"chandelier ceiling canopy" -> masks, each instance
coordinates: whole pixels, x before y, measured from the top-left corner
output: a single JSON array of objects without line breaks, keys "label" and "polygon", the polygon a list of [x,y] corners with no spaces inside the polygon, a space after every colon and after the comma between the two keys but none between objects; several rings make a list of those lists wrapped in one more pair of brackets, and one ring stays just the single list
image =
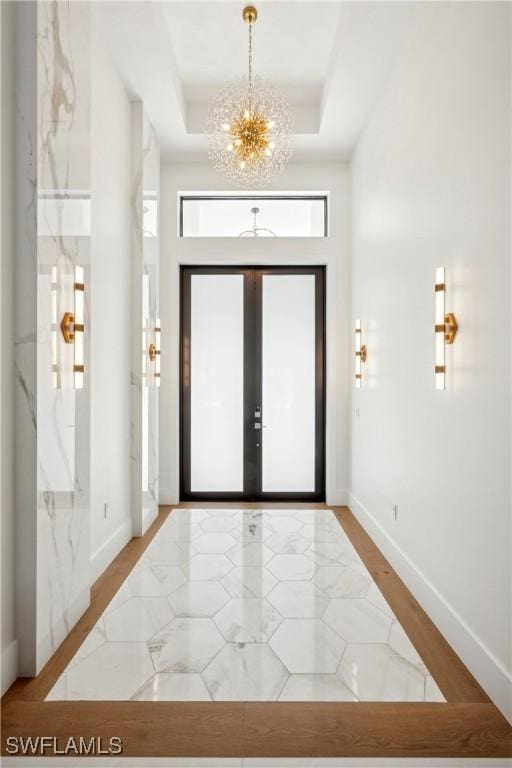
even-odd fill
[{"label": "chandelier ceiling canopy", "polygon": [[257,76],[253,78],[252,63],[252,41],[253,25],[258,17],[255,6],[247,6],[243,11],[243,19],[248,25],[248,74],[226,84],[213,100],[209,114],[207,130],[210,135],[209,146],[209,155],[215,168],[230,182],[244,188],[254,188],[266,186],[282,172],[291,155],[290,141],[293,125],[288,105],[269,82]]}]

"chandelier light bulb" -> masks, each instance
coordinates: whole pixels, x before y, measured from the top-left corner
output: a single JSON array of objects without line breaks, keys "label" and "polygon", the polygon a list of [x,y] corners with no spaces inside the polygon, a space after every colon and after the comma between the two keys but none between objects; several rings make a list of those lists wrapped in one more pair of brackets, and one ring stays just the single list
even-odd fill
[{"label": "chandelier light bulb", "polygon": [[[227,83],[212,102],[206,131],[210,134],[209,155],[215,168],[229,181],[241,187],[254,188],[266,186],[282,172],[291,155],[290,138],[293,126],[288,106],[270,83],[252,75],[252,27],[257,17],[257,11],[252,5],[244,8],[243,17],[249,28],[248,75]],[[231,140],[226,145],[226,133]]]}]

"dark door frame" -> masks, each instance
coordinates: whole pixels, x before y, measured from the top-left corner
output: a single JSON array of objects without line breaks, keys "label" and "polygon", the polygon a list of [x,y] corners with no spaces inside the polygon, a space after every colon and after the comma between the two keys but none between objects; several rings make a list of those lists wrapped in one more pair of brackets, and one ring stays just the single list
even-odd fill
[{"label": "dark door frame", "polygon": [[[326,422],[325,329],[325,267],[321,266],[180,266],[180,501],[212,501],[230,500],[251,501],[325,501]],[[315,491],[308,493],[264,493],[260,491],[262,479],[262,450],[255,447],[254,412],[256,404],[261,406],[261,325],[261,281],[264,274],[315,274],[315,335],[316,341],[315,380],[316,384],[315,453]],[[191,414],[190,389],[191,280],[193,274],[242,274],[244,278],[244,492],[192,492],[190,485],[191,470],[190,459],[190,424]],[[260,432],[260,443],[264,436]]]}]

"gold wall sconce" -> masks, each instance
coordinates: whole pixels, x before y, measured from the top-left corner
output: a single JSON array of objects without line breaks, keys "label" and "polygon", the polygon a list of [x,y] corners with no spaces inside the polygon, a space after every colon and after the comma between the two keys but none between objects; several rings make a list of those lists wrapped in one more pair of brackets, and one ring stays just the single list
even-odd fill
[{"label": "gold wall sconce", "polygon": [[161,334],[160,319],[156,318],[156,325],[154,330],[155,336],[155,342],[149,344],[147,353],[150,361],[156,365],[153,373],[156,388],[160,386],[160,357],[161,351],[160,347],[161,341]]},{"label": "gold wall sconce", "polygon": [[73,366],[74,388],[79,389],[83,388],[85,366],[84,357],[85,311],[85,301],[84,294],[85,290],[84,279],[84,267],[75,266],[73,290],[74,296],[74,312],[64,312],[60,326],[61,331],[65,344],[74,344],[74,362]]},{"label": "gold wall sconce", "polygon": [[365,363],[367,359],[367,349],[365,344],[362,344],[362,330],[361,321],[357,318],[355,325],[355,382],[356,388],[360,388],[362,383],[362,363]]},{"label": "gold wall sconce", "polygon": [[156,387],[160,387],[161,368],[160,370],[161,356],[161,323],[160,318],[156,318],[155,333],[155,370],[154,374],[155,378],[155,383]]},{"label": "gold wall sconce", "polygon": [[435,363],[434,367],[435,377],[435,386],[437,390],[445,390],[446,361],[445,356],[445,346],[453,344],[457,333],[458,327],[454,313],[446,313],[445,306],[446,287],[444,267],[438,267],[435,271],[435,323],[434,327],[435,337]]}]

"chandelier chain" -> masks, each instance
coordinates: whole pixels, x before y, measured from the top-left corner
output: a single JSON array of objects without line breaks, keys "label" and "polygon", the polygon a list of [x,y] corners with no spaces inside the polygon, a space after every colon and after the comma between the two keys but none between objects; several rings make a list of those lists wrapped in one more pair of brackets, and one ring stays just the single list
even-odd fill
[{"label": "chandelier chain", "polygon": [[252,23],[249,23],[249,43],[248,66],[248,71],[249,93],[250,98],[252,101]]}]

